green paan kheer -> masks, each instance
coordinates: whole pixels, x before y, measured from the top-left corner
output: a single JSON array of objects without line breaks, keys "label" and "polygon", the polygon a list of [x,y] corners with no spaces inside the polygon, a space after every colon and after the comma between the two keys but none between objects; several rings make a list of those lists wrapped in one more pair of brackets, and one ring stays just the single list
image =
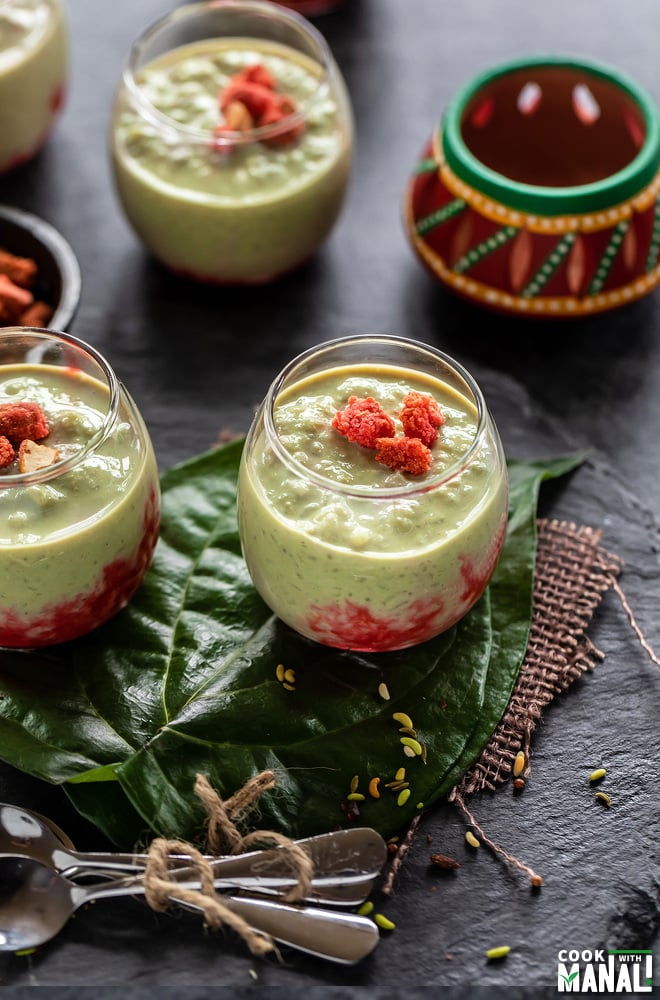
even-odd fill
[{"label": "green paan kheer", "polygon": [[[239,520],[245,557],[255,585],[271,608],[298,632],[328,644],[357,649],[395,648],[424,640],[449,627],[467,612],[486,586],[499,555],[506,523],[507,483],[504,462],[493,439],[485,432],[468,457],[477,433],[478,417],[473,403],[448,384],[408,369],[367,365],[333,369],[289,386],[275,401],[274,420],[280,445],[299,467],[284,462],[261,433],[244,460],[240,475]],[[351,396],[376,398],[402,431],[398,418],[405,396],[412,390],[429,394],[440,404],[445,421],[432,448],[433,462],[429,474],[418,478],[389,469],[375,460],[374,451],[350,442],[332,427],[333,418]]]},{"label": "green paan kheer", "polygon": [[27,401],[39,405],[47,417],[50,433],[44,442],[56,448],[61,460],[80,458],[67,470],[42,482],[14,480],[12,467],[0,472],[0,645],[39,645],[70,638],[69,629],[85,632],[117,610],[116,603],[124,603],[145,571],[156,537],[158,518],[158,485],[156,464],[147,436],[136,432],[135,424],[125,407],[103,437],[109,399],[108,389],[94,378],[54,366],[8,365],[0,367],[0,403]]},{"label": "green paan kheer", "polygon": [[61,104],[67,69],[67,45],[64,21],[59,3],[51,0],[4,0],[0,5],[0,172],[10,169],[33,155],[45,140],[53,119]]},{"label": "green paan kheer", "polygon": [[[172,50],[142,68],[136,83],[156,115],[145,115],[123,95],[118,99],[113,128],[114,169],[117,187],[129,220],[151,251],[172,269],[210,280],[260,280],[287,270],[311,254],[333,225],[341,206],[348,175],[351,150],[350,116],[340,114],[339,103],[347,103],[339,82],[332,90],[320,82],[320,65],[285,45],[253,39],[211,39]],[[293,143],[274,146],[255,140],[220,151],[212,136],[222,120],[218,99],[234,74],[254,64],[262,64],[275,79],[277,91],[290,95],[305,118],[305,129]]]}]

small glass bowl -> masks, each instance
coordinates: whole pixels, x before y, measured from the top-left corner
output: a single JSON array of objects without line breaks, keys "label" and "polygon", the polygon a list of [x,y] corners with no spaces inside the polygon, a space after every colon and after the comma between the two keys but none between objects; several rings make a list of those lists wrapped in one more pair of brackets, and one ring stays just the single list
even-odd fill
[{"label": "small glass bowl", "polygon": [[[134,44],[125,65],[111,120],[111,148],[116,189],[129,223],[153,255],[170,270],[201,282],[236,284],[265,282],[294,268],[311,256],[330,232],[343,205],[352,159],[353,127],[349,99],[337,65],[323,37],[304,18],[275,4],[251,0],[219,0],[213,3],[188,3],[150,26]],[[236,75],[257,64],[267,67],[275,88],[253,80],[237,89]],[[240,123],[229,117],[238,104]],[[268,112],[284,116],[269,123]]]},{"label": "small glass bowl", "polygon": [[[329,342],[297,356],[274,380],[247,436],[239,474],[238,517],[243,554],[256,588],[270,608],[298,633],[331,647],[368,651],[397,650],[429,639],[453,626],[472,607],[485,589],[496,566],[504,539],[507,516],[507,470],[498,433],[475,379],[450,357],[422,343],[391,336],[355,336]],[[379,464],[372,449],[346,440],[331,424],[352,395],[378,400],[395,421],[409,389],[434,396],[446,418],[433,448],[432,468],[424,475],[403,474]]]},{"label": "small glass bowl", "polygon": [[660,281],[660,170],[660,124],[656,108],[647,93],[618,71],[586,60],[559,56],[540,56],[507,63],[482,73],[456,96],[424,150],[408,185],[405,205],[406,225],[411,244],[425,266],[452,290],[482,306],[519,315],[561,317],[592,314],[623,305],[650,292]]},{"label": "small glass bowl", "polygon": [[45,143],[63,104],[68,75],[68,32],[60,0],[0,0],[0,60],[2,67],[0,74],[0,175],[32,159]]},{"label": "small glass bowl", "polygon": [[[148,568],[159,532],[159,482],[152,444],[136,406],[104,358],[90,346],[66,334],[22,327],[0,329],[0,433],[8,436],[6,404],[37,403],[47,418],[49,433],[43,438],[40,430],[36,444],[56,450],[52,463],[34,471],[17,469],[17,460],[0,470],[0,647],[38,647],[69,641],[92,630],[118,612],[130,599]],[[19,440],[11,440],[17,451]]]}]

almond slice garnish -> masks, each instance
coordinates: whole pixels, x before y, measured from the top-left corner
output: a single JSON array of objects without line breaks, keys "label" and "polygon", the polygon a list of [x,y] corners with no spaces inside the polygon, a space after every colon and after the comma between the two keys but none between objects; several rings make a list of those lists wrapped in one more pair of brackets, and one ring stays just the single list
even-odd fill
[{"label": "almond slice garnish", "polygon": [[59,451],[55,448],[45,445],[41,445],[26,438],[20,445],[18,456],[19,472],[26,473],[34,472],[47,467],[58,461],[60,457]]}]

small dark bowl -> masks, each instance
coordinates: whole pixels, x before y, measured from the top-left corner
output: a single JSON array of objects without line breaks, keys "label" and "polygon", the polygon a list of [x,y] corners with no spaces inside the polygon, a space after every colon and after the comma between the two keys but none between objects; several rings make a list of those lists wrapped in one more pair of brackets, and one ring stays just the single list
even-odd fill
[{"label": "small dark bowl", "polygon": [[54,313],[48,326],[52,330],[64,332],[68,330],[77,310],[81,293],[81,275],[78,261],[71,247],[57,230],[40,218],[21,210],[0,204],[0,248],[16,255],[31,258],[36,262],[38,269],[38,281],[34,290],[35,298],[43,301],[53,307]]}]

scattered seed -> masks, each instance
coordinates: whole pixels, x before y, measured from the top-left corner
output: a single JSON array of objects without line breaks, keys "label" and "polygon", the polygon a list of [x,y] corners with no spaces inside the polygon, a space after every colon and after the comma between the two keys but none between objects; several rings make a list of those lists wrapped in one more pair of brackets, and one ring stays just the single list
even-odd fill
[{"label": "scattered seed", "polygon": [[399,793],[397,800],[397,804],[400,808],[407,802],[410,797],[411,793],[410,788],[403,788]]},{"label": "scattered seed", "polygon": [[414,750],[410,747],[406,745],[403,746],[403,751],[406,756],[410,758],[415,758],[413,757],[417,756]]},{"label": "scattered seed", "polygon": [[498,960],[503,958],[511,952],[511,947],[505,945],[492,948],[486,951],[485,954],[486,958],[490,960]]},{"label": "scattered seed", "polygon": [[387,847],[389,854],[393,855],[397,853],[398,848],[396,844],[393,843],[389,843]]},{"label": "scattered seed", "polygon": [[387,686],[384,682],[381,682],[378,687],[378,693],[380,697],[384,700],[390,700],[390,694],[389,690]]},{"label": "scattered seed", "polygon": [[294,684],[296,679],[295,671],[291,668],[285,670],[284,676],[284,680],[291,684]]},{"label": "scattered seed", "polygon": [[514,788],[521,790],[524,788],[526,783],[524,778],[518,777],[514,779],[513,784]]},{"label": "scattered seed", "polygon": [[396,926],[394,922],[381,913],[376,913],[374,916],[374,920],[377,925],[382,929],[391,931],[395,929]]},{"label": "scattered seed", "polygon": [[373,777],[369,783],[368,789],[369,793],[372,797],[377,799],[380,798],[380,792],[378,787],[380,782],[380,777]]},{"label": "scattered seed", "polygon": [[348,802],[357,802],[364,801],[366,797],[364,794],[357,792],[351,792],[347,797]]},{"label": "scattered seed", "polygon": [[422,755],[421,753],[423,763],[426,765],[427,764],[427,760],[428,752],[426,744],[422,743],[421,742],[422,751]]},{"label": "scattered seed", "polygon": [[605,768],[598,768],[592,772],[589,776],[589,781],[592,782],[600,781],[607,773]]},{"label": "scattered seed", "polygon": [[282,686],[283,686],[285,690],[291,691],[295,691],[296,690],[295,685],[285,682],[284,681]]},{"label": "scattered seed", "polygon": [[403,726],[399,728],[399,732],[407,735],[415,739],[417,735],[416,730],[409,727]]},{"label": "scattered seed", "polygon": [[358,775],[354,775],[351,780],[350,785],[350,792],[356,792],[358,787],[359,779]]},{"label": "scattered seed", "polygon": [[527,762],[525,752],[521,750],[516,755],[513,765],[513,776],[517,778],[523,773]]},{"label": "scattered seed", "polygon": [[530,878],[531,885],[535,887],[540,887],[543,883],[543,877],[537,874],[533,874]]},{"label": "scattered seed", "polygon": [[443,869],[451,870],[455,870],[461,867],[460,863],[451,857],[439,853],[435,853],[430,856],[431,863]]},{"label": "scattered seed", "polygon": [[396,782],[391,783],[389,787],[390,787],[392,791],[400,791],[410,787],[410,782],[404,781]]},{"label": "scattered seed", "polygon": [[249,974],[253,980],[257,981],[258,979],[258,975],[255,969],[250,968],[249,970]]},{"label": "scattered seed", "polygon": [[392,717],[394,721],[398,722],[403,726],[409,729],[413,730],[413,723],[410,717],[406,713],[400,712],[395,712]]},{"label": "scattered seed", "polygon": [[389,844],[393,843],[397,843],[399,840],[399,836],[397,835],[391,836],[393,837],[388,838],[387,843]]},{"label": "scattered seed", "polygon": [[418,810],[422,810],[424,808],[424,804],[423,802],[419,802],[415,805]]},{"label": "scattered seed", "polygon": [[396,781],[405,780],[406,771],[404,767],[399,767],[396,772],[394,777]]},{"label": "scattered seed", "polygon": [[281,682],[285,679],[285,668],[283,664],[279,663],[276,668],[276,676],[278,681]]},{"label": "scattered seed", "polygon": [[465,839],[468,844],[474,848],[480,847],[480,842],[471,831],[468,830],[465,835]]},{"label": "scattered seed", "polygon": [[20,957],[28,956],[36,952],[36,947],[32,947],[30,948],[22,949],[14,952],[14,955]]},{"label": "scattered seed", "polygon": [[422,755],[422,747],[420,743],[414,738],[405,736],[400,738],[400,742],[404,747],[408,747],[413,751],[415,755],[420,756]]},{"label": "scattered seed", "polygon": [[373,912],[374,908],[374,903],[368,900],[361,905],[357,911],[358,915],[367,916]]},{"label": "scattered seed", "polygon": [[607,808],[611,808],[612,801],[609,795],[602,791],[598,791],[595,793],[595,797],[604,804]]}]

